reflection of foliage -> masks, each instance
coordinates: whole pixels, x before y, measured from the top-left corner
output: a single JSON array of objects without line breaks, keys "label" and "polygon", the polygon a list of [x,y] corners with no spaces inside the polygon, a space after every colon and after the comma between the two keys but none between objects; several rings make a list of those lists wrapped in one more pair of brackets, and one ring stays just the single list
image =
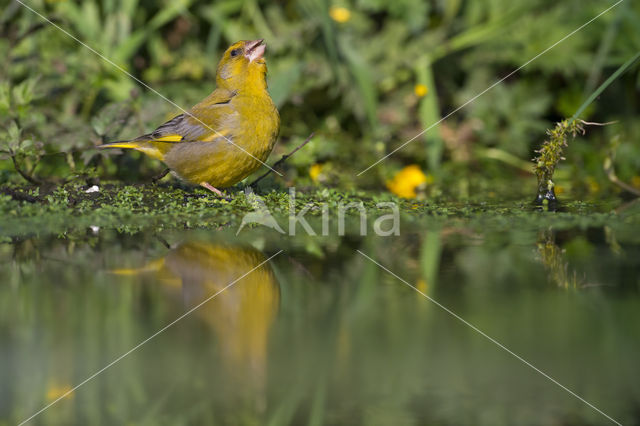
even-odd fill
[{"label": "reflection of foliage", "polygon": [[538,254],[543,265],[549,274],[550,280],[560,287],[568,289],[575,289],[581,286],[579,280],[575,271],[569,271],[568,264],[565,258],[564,251],[555,243],[555,236],[553,231],[543,232],[537,244]]}]

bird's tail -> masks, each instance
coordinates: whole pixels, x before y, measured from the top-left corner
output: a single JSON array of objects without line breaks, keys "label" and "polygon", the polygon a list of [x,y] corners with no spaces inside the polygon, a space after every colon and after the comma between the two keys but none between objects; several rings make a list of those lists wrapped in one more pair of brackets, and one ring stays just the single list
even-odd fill
[{"label": "bird's tail", "polygon": [[137,140],[131,140],[127,141],[119,141],[101,145],[96,147],[101,149],[108,148],[116,148],[135,149],[144,153],[156,159],[163,160],[164,155],[162,151],[157,147],[149,141]]}]

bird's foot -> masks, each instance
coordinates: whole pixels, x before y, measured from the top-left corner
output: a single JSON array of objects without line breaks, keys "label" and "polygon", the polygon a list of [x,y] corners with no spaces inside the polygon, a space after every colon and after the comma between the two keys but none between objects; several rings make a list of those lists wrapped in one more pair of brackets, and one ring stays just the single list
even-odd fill
[{"label": "bird's foot", "polygon": [[233,200],[229,197],[225,196],[223,192],[207,183],[208,182],[201,182],[200,185],[201,186],[213,192],[219,196],[221,198],[226,200],[227,201]]}]

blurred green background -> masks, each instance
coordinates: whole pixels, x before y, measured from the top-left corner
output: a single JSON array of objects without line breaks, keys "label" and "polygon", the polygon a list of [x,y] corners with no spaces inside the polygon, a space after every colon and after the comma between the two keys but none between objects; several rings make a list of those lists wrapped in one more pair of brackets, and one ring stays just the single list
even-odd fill
[{"label": "blurred green background", "polygon": [[[314,140],[289,160],[284,180],[277,180],[276,185],[325,185],[341,188],[388,189],[406,197],[446,194],[464,198],[474,193],[491,193],[501,188],[536,189],[530,161],[554,123],[572,115],[595,88],[640,49],[640,2],[625,1],[381,163],[359,176],[360,172],[610,6],[615,2],[572,0],[493,0],[464,2],[459,0],[256,1],[159,1],[127,0],[81,1],[31,0],[24,2],[74,36],[184,108],[194,105],[214,89],[216,62],[229,44],[241,39],[266,38],[269,88],[282,116],[281,136],[271,163],[316,131]],[[0,183],[25,182],[16,169],[39,180],[62,182],[95,178],[142,182],[163,169],[163,165],[134,151],[124,155],[94,151],[93,146],[114,139],[131,138],[150,130],[179,112],[171,105],[16,1],[8,1],[0,13],[0,54],[5,59],[0,70]],[[565,152],[566,159],[556,173],[558,193],[567,198],[623,192],[609,180],[602,163],[609,158],[620,181],[640,190],[640,101],[640,70],[637,64],[616,80],[580,117],[591,122],[617,122],[606,126],[591,126]]]}]

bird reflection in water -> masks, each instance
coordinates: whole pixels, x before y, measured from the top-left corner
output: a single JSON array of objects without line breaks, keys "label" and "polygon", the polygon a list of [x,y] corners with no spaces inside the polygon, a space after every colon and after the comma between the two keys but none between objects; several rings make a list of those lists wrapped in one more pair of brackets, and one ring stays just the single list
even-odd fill
[{"label": "bird reflection in water", "polygon": [[[222,366],[225,383],[219,383],[232,393],[235,387],[246,402],[250,402],[259,413],[266,408],[266,397],[265,392],[268,337],[280,305],[280,287],[271,268],[262,253],[252,248],[222,245],[203,242],[186,242],[175,247],[163,258],[136,272],[155,272],[157,277],[170,292],[179,292],[185,304],[184,309],[189,310],[211,297],[192,313],[213,330],[218,339],[222,365],[215,367],[218,372]],[[114,273],[131,274],[133,270],[115,270]],[[218,296],[210,297],[219,292]]]}]

